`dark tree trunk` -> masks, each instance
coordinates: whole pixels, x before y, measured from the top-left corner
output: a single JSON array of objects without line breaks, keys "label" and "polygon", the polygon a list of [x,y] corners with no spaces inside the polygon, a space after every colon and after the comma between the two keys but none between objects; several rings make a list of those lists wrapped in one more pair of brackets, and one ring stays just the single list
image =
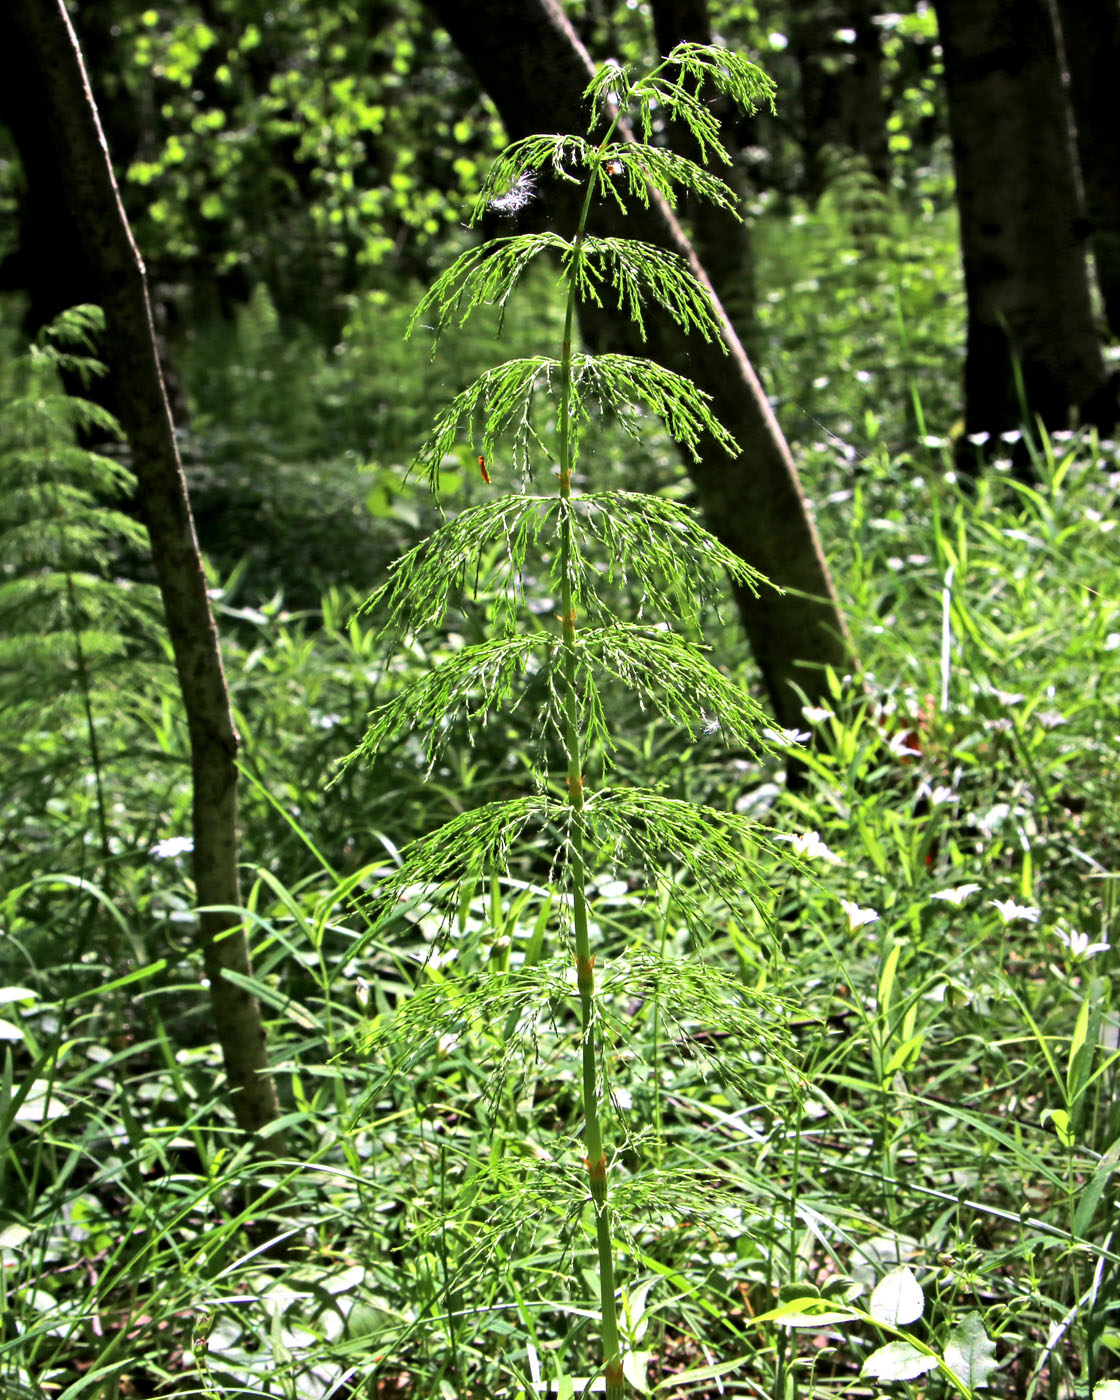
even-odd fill
[{"label": "dark tree trunk", "polygon": [[[733,328],[754,364],[759,362],[760,339],[755,312],[756,295],[754,259],[749,226],[745,218],[739,224],[729,220],[726,213],[704,200],[687,200],[684,207],[695,252],[720,296]],[[712,44],[713,36],[707,0],[653,0],[651,6],[659,55],[665,56],[681,41]],[[735,134],[744,118],[727,98],[717,96],[711,107],[723,125],[724,139],[732,158],[732,166],[717,171],[731,186],[745,208],[750,191],[744,167],[737,154]],[[675,149],[695,160],[699,153],[686,127],[671,131],[671,141]]]},{"label": "dark tree trunk", "polygon": [[[650,310],[646,317],[648,340],[642,344],[618,316],[581,315],[581,327],[592,345],[643,354],[690,378],[712,396],[712,409],[740,443],[741,455],[733,460],[711,442],[703,444],[701,461],[690,468],[703,512],[719,539],[789,592],[755,599],[745,588],[736,591],[736,603],[780,724],[796,728],[802,721],[799,687],[811,698],[824,698],[826,666],[841,675],[856,672],[857,663],[789,451],[742,347],[725,319],[722,345],[684,336],[669,318]],[[512,140],[539,131],[585,133],[587,112],[581,96],[594,70],[556,0],[478,0],[468,8],[455,0],[428,1],[495,101]],[[668,246],[690,260],[694,272],[707,285],[705,273],[666,204],[655,196],[648,211],[636,206],[624,217],[605,205],[596,210],[597,231]],[[575,226],[574,200],[564,205],[569,187],[558,183],[548,188],[561,230]]]},{"label": "dark tree trunk", "polygon": [[1056,0],[1069,76],[1070,97],[1077,131],[1077,147],[1094,263],[1109,329],[1113,339],[1120,339],[1120,4],[1115,0]]},{"label": "dark tree trunk", "polygon": [[278,1111],[257,1000],[224,974],[250,975],[247,939],[230,910],[240,908],[236,796],[238,738],[233,723],[215,629],[156,350],[144,270],[122,207],[89,85],[63,0],[11,0],[0,23],[0,45],[29,77],[25,117],[36,138],[25,143],[28,186],[49,188],[62,201],[82,251],[90,296],[102,306],[106,317],[106,355],[139,489],[139,504],[149,535],[188,723],[193,789],[194,871],[198,903],[216,910],[200,914],[204,960],[237,1123],[247,1132],[264,1133]]},{"label": "dark tree trunk", "polygon": [[996,434],[1040,419],[1049,430],[1069,427],[1074,412],[1100,389],[1105,377],[1099,341],[1093,320],[1074,169],[1070,127],[1058,59],[1056,37],[1048,0],[936,0],[944,63],[968,311],[964,423],[969,434]]},{"label": "dark tree trunk", "polygon": [[806,193],[814,202],[826,189],[836,161],[849,153],[858,155],[881,184],[886,185],[891,175],[879,31],[873,20],[876,7],[871,0],[800,0],[789,8],[788,32],[791,54],[797,65],[800,87],[801,142],[805,158]]}]

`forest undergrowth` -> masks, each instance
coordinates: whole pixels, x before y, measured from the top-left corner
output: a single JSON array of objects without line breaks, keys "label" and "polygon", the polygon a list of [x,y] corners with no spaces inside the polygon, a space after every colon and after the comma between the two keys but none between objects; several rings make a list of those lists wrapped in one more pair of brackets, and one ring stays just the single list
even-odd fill
[{"label": "forest undergrowth", "polygon": [[[532,676],[520,701],[429,761],[422,735],[404,734],[326,790],[373,709],[489,638],[485,605],[390,650],[354,618],[354,578],[331,582],[335,551],[381,566],[435,522],[426,494],[396,472],[415,442],[396,409],[439,406],[441,373],[381,332],[407,315],[383,304],[355,308],[342,354],[276,361],[267,304],[195,374],[196,444],[217,501],[223,460],[239,466],[246,526],[216,540],[214,594],[243,745],[246,921],[286,1120],[289,1157],[260,1161],[232,1128],[193,933],[183,724],[141,590],[117,591],[128,521],[112,514],[83,546],[101,568],[27,554],[27,520],[71,520],[87,507],[93,465],[67,455],[74,419],[54,396],[52,360],[8,357],[0,419],[0,605],[11,619],[49,584],[50,710],[4,692],[0,912],[5,967],[0,1175],[0,1385],[5,1396],[482,1397],[577,1394],[598,1368],[595,1235],[570,1199],[581,1166],[579,1025],[558,1007],[515,1077],[494,1079],[512,1032],[475,1014],[449,1019],[432,1052],[387,1083],[364,1038],[429,987],[455,1005],[466,982],[511,980],[549,947],[557,910],[550,861],[531,849],[460,887],[451,917],[461,955],[433,957],[445,919],[416,897],[391,926],[372,921],[368,892],[399,869],[403,847],[470,809],[521,794],[540,744]],[[1030,485],[1000,463],[969,493],[953,481],[946,445],[960,292],[941,253],[897,262],[884,235],[854,300],[816,286],[774,297],[766,324],[771,369],[865,675],[834,678],[834,705],[807,706],[800,733],[770,731],[762,753],[729,741],[717,715],[690,735],[623,685],[612,690],[613,782],[761,823],[758,899],[701,902],[704,940],[680,913],[683,858],[649,870],[621,856],[587,882],[602,954],[700,960],[753,997],[785,1009],[791,1073],[766,1073],[757,1046],[661,1013],[658,997],[623,992],[612,1033],[628,1084],[602,1104],[617,1130],[612,1169],[633,1183],[671,1163],[686,1185],[626,1223],[618,1323],[629,1378],[662,1396],[878,1394],[887,1386],[1019,1397],[1111,1396],[1120,1367],[1120,1246],[1115,1237],[1118,1104],[1116,737],[1120,723],[1120,556],[1114,530],[1120,469],[1115,446],[1081,435],[1034,446]],[[585,444],[582,465],[670,503],[688,500],[688,479],[652,425],[640,445],[608,429]],[[703,615],[710,660],[746,692],[756,681],[729,606]],[[473,449],[462,443],[442,471],[450,516],[490,499]],[[824,269],[854,243],[840,197],[809,220]],[[545,570],[526,576],[516,636],[560,611]],[[558,330],[554,305],[504,330],[514,348]],[[834,366],[846,334],[850,370],[813,384],[822,336]],[[911,238],[943,251],[947,230],[913,220]],[[611,602],[632,614],[640,602],[632,581],[617,580]],[[28,646],[6,621],[5,677]],[[856,353],[869,323],[887,338],[873,359]],[[460,360],[485,365],[482,332],[469,332]],[[800,315],[795,298],[824,298],[835,314]],[[486,1188],[524,1184],[505,1213]],[[29,454],[54,469],[26,490]],[[753,1093],[730,1066],[754,1055]],[[795,753],[806,782],[787,787],[783,768]],[[222,401],[222,357],[242,390]],[[122,482],[110,456],[95,480]]]}]

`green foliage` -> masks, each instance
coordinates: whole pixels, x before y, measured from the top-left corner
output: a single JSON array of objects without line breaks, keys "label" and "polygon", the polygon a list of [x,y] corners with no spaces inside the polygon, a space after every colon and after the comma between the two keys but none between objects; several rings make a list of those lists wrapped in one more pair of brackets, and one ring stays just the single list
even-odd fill
[{"label": "green foliage", "polygon": [[[559,251],[567,300],[560,358],[529,357],[487,371],[443,412],[416,462],[436,491],[442,463],[462,433],[479,436],[484,458],[509,437],[513,462],[531,481],[537,455],[558,466],[555,497],[525,496],[475,507],[440,529],[396,566],[393,577],[364,610],[388,609],[387,631],[408,636],[437,623],[471,577],[477,589],[491,541],[499,542],[501,575],[519,581],[548,559],[560,597],[559,632],[517,635],[514,606],[490,607],[491,638],[461,652],[380,709],[359,752],[372,762],[399,729],[416,726],[426,731],[429,764],[435,762],[453,712],[464,708],[476,726],[513,695],[530,669],[543,679],[537,690],[543,736],[556,740],[567,797],[519,797],[472,808],[404,850],[399,868],[377,890],[377,928],[400,919],[400,901],[441,895],[449,904],[444,945],[461,889],[510,876],[511,854],[525,845],[542,855],[574,957],[579,1004],[587,1184],[577,1191],[575,1211],[591,1206],[597,1250],[607,1400],[623,1394],[624,1353],[619,1333],[612,1240],[626,1225],[609,1196],[607,1155],[599,1106],[613,1091],[600,1055],[625,1045],[625,1027],[611,1016],[612,977],[595,984],[586,879],[601,866],[644,869],[700,934],[707,890],[714,890],[735,910],[744,896],[766,904],[749,851],[759,839],[748,821],[640,789],[590,789],[583,758],[594,749],[607,764],[612,744],[599,676],[614,677],[694,734],[713,714],[741,745],[759,745],[758,714],[671,625],[659,631],[619,624],[596,597],[607,624],[589,632],[576,625],[595,575],[630,570],[657,602],[679,595],[727,556],[713,536],[667,510],[659,499],[614,491],[573,498],[572,485],[591,402],[625,417],[653,410],[673,437],[695,453],[701,432],[731,452],[736,447],[691,382],[637,357],[573,352],[573,312],[581,296],[598,302],[607,288],[640,326],[642,302],[657,302],[683,330],[714,333],[714,312],[683,261],[643,247],[587,238],[585,218],[593,196],[648,202],[650,188],[672,199],[678,189],[728,205],[732,193],[699,165],[648,143],[653,106],[666,106],[689,126],[701,147],[722,154],[710,115],[684,84],[709,77],[748,107],[766,87],[753,67],[729,53],[684,45],[646,78],[611,68],[590,85],[593,132],[610,102],[609,128],[600,140],[533,136],[508,148],[487,178],[476,214],[503,188],[525,189],[542,172],[584,185],[584,214],[572,239],[514,236],[465,254],[437,281],[413,318],[462,323],[477,305],[504,303],[532,260],[546,250]],[[650,972],[612,979],[628,995],[667,996],[673,1023],[685,1028],[719,1017],[718,975],[700,961],[691,979],[673,973],[670,961],[645,953]],[[542,963],[526,974],[541,996],[537,1013],[519,984],[501,1014],[514,1025],[549,1008],[558,989],[556,966]],[[758,1055],[781,1056],[776,1006],[737,1020],[734,1032]],[[430,1047],[450,1032],[438,1009],[422,999],[386,1033],[416,1022]],[[627,522],[612,531],[615,544],[641,540],[641,548],[587,562],[597,519]],[[554,451],[544,443],[533,416],[540,396],[553,399]],[[619,116],[633,105],[646,142],[614,142]],[[649,1205],[662,1191],[633,1172],[637,1188],[615,1195]],[[483,1003],[456,997],[454,1026],[476,1019]],[[519,1186],[505,1175],[495,1187],[507,1200]],[[688,878],[662,876],[669,862],[687,869]],[[735,562],[731,572],[754,584],[750,568]],[[542,790],[550,781],[543,768],[535,776]]]},{"label": "green foliage", "polygon": [[[705,555],[667,434],[641,424],[641,444],[613,426],[591,398],[572,493],[573,591],[603,716],[599,749],[587,744],[590,936],[606,956],[595,963],[621,1337],[639,1394],[959,1394],[1115,1398],[1120,1260],[1114,1225],[1118,1163],[1116,730],[1120,571],[1115,547],[1116,448],[1067,438],[1038,451],[1038,485],[1019,486],[1000,468],[964,498],[922,438],[954,418],[961,331],[951,223],[941,213],[937,168],[922,174],[922,75],[904,50],[888,81],[912,91],[905,111],[926,209],[869,205],[861,174],[838,168],[832,193],[790,225],[767,213],[761,229],[773,385],[864,664],[867,693],[837,679],[833,711],[805,715],[813,747],[772,734],[771,745],[800,754],[810,786],[791,794],[729,724],[755,679],[732,616],[717,616],[728,559]],[[6,1323],[0,1340],[0,1388],[6,1397],[178,1390],[235,1400],[347,1393],[525,1397],[562,1393],[595,1351],[586,1305],[598,1265],[585,1194],[571,918],[553,883],[570,827],[555,679],[557,496],[543,495],[560,457],[554,402],[540,389],[533,495],[504,494],[519,478],[499,441],[482,482],[467,428],[439,468],[455,569],[443,575],[423,546],[395,571],[369,614],[392,643],[350,620],[354,599],[318,581],[380,577],[380,566],[439,522],[420,481],[399,472],[441,407],[487,367],[500,311],[475,311],[448,356],[400,345],[412,292],[353,301],[339,352],[326,355],[261,294],[235,326],[200,328],[185,369],[194,400],[194,479],[220,563],[213,583],[243,740],[244,919],[268,1019],[292,1158],[250,1165],[222,1097],[207,995],[193,942],[195,896],[181,852],[188,809],[182,721],[151,670],[131,667],[138,631],[133,613],[100,596],[81,634],[106,636],[95,692],[111,860],[101,854],[64,589],[42,597],[57,667],[12,610],[4,623],[39,670],[9,686],[0,789],[0,1225]],[[401,852],[410,840],[442,857],[432,838],[450,814],[529,812],[505,872],[475,860],[464,839],[449,901],[400,882]],[[534,258],[503,329],[506,355],[523,361],[563,338],[547,259]],[[44,461],[67,483],[73,409],[48,435],[34,409],[58,399],[52,371],[27,393],[27,368],[4,361],[0,405],[19,400],[40,444],[15,474],[25,488]],[[121,506],[108,480],[60,535],[47,511],[17,539],[36,590],[62,560],[58,543]],[[102,586],[135,568],[132,544],[98,529],[66,565]],[[730,906],[693,875],[693,848],[712,866],[750,859],[752,900]],[[666,620],[708,642],[676,675],[674,695],[652,683],[667,669]],[[360,715],[385,728],[376,764],[352,762],[328,793],[325,780],[362,740]],[[640,11],[627,11],[610,46],[625,59],[644,36]],[[773,999],[795,1004],[792,1084],[779,1066],[786,1021]],[[447,662],[465,706],[433,724]],[[376,932],[377,895],[404,894]],[[716,13],[721,24],[757,24],[740,5]],[[928,14],[901,17],[885,30],[929,26]],[[236,486],[238,508],[223,516],[223,491]],[[412,594],[432,594],[428,610],[408,611]]]},{"label": "green foliage", "polygon": [[114,45],[121,56],[113,102],[103,104],[122,126],[120,151],[135,151],[124,189],[142,244],[168,276],[189,268],[200,311],[211,297],[238,296],[263,281],[286,314],[314,327],[325,343],[332,343],[341,299],[405,256],[416,269],[435,240],[455,230],[498,141],[497,122],[478,98],[444,32],[431,23],[420,4],[333,4],[304,0],[270,11],[222,0],[215,4],[118,10]]},{"label": "green foliage", "polygon": [[140,715],[170,682],[161,653],[159,600],[153,586],[119,576],[146,553],[146,532],[121,506],[133,486],[131,474],[120,461],[78,445],[76,434],[118,435],[114,419],[94,403],[62,391],[60,372],[81,383],[104,371],[92,352],[102,321],[96,308],[80,307],[63,314],[26,353],[9,364],[0,402],[0,728],[7,757],[3,811],[11,847],[5,885],[40,859],[45,833],[40,823],[60,775],[73,775],[76,752],[89,774],[97,807],[92,815],[104,859],[110,852],[109,783]]}]

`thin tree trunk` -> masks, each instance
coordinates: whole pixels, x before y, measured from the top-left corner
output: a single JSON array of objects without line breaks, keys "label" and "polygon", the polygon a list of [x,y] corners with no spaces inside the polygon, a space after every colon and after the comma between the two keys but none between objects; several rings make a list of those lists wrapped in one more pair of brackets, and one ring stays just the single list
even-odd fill
[{"label": "thin tree trunk", "polygon": [[1068,117],[1058,61],[1055,32],[1048,0],[935,0],[944,58],[949,125],[952,140],[968,311],[965,381],[966,433],[996,435],[1038,417],[1049,430],[1069,427],[1074,413],[1102,386],[1105,377],[1100,345],[1093,320]]},{"label": "thin tree trunk", "polygon": [[[704,200],[687,200],[684,207],[696,256],[721,294],[723,306],[740,340],[755,365],[759,363],[760,339],[755,310],[756,300],[755,267],[749,221],[729,221],[726,212]],[[652,0],[651,6],[658,52],[663,57],[682,41],[711,45],[713,36],[707,0]],[[717,169],[745,205],[751,191],[742,160],[738,157],[736,133],[744,118],[727,97],[717,96],[711,100],[711,109],[724,125],[724,136],[732,158],[732,166]],[[670,140],[675,149],[695,160],[699,156],[696,144],[682,122],[671,128]]]},{"label": "thin tree trunk", "polygon": [[[720,539],[788,592],[756,599],[745,589],[735,589],[736,604],[779,722],[789,728],[802,724],[800,688],[812,700],[826,696],[825,667],[843,675],[857,672],[858,665],[790,453],[744,350],[725,316],[720,345],[683,335],[667,316],[646,312],[647,340],[643,345],[618,317],[583,308],[580,324],[590,344],[642,353],[688,377],[712,396],[712,409],[740,443],[741,455],[732,460],[712,442],[702,444],[700,462],[689,465],[704,516]],[[594,70],[556,0],[479,0],[467,7],[458,0],[429,0],[429,4],[494,100],[512,140],[539,131],[584,133],[588,114],[581,96]],[[610,201],[596,212],[596,230],[667,246],[688,259],[695,274],[707,285],[706,275],[669,208],[655,195],[648,210],[635,206],[623,217]],[[575,211],[566,205],[567,186],[559,183],[547,189],[562,228],[574,226]]]},{"label": "thin tree trunk", "polygon": [[[139,488],[139,504],[149,535],[188,723],[193,791],[194,874],[199,905],[240,908],[236,795],[238,737],[235,730],[187,494],[156,351],[144,269],[123,210],[87,77],[63,0],[11,0],[0,40],[35,79],[28,85],[40,134],[26,176],[30,186],[41,180],[61,186],[106,318],[106,354]],[[204,962],[237,1122],[246,1132],[264,1133],[278,1112],[260,1012],[256,999],[223,974],[250,975],[248,945],[235,913],[217,911],[200,913]],[[52,168],[34,169],[35,160]]]},{"label": "thin tree trunk", "polygon": [[1070,97],[1077,131],[1077,148],[1097,279],[1105,309],[1108,326],[1114,339],[1120,339],[1120,4],[1115,0],[1056,0],[1068,68]]},{"label": "thin tree trunk", "polygon": [[861,156],[879,183],[885,186],[891,177],[879,31],[873,20],[875,8],[871,0],[801,0],[790,7],[788,24],[791,54],[796,63],[800,82],[800,108],[807,194],[815,202],[826,190],[835,160],[846,152]]}]

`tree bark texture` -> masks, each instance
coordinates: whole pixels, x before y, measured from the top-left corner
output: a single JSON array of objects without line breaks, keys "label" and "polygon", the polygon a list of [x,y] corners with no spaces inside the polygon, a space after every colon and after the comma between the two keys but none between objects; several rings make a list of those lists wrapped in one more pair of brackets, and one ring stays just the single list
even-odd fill
[{"label": "tree bark texture", "polygon": [[[756,315],[755,265],[749,222],[728,220],[727,213],[705,200],[685,200],[684,209],[693,248],[714,286],[719,289],[721,300],[734,329],[753,364],[758,365],[760,345]],[[710,45],[714,39],[707,0],[652,0],[651,7],[658,53],[664,57],[681,41]],[[737,132],[745,118],[728,98],[719,94],[711,102],[711,109],[723,125],[724,138],[732,158],[732,166],[717,169],[744,206],[751,191],[742,161],[737,156]],[[687,128],[679,124],[669,132],[672,147],[692,159],[698,159],[699,151]]]},{"label": "tree bark texture", "polygon": [[1069,79],[1069,89],[1077,133],[1077,150],[1096,273],[1110,334],[1120,340],[1120,3],[1116,0],[1056,0]]},{"label": "tree bark texture", "polygon": [[1071,132],[1059,66],[1055,30],[1048,0],[935,0],[944,60],[968,313],[965,379],[965,431],[996,434],[1038,419],[1049,429],[1069,428],[1073,413],[1101,387],[1105,377],[1099,339],[1094,325],[1073,160]]},{"label": "tree bark texture", "polygon": [[796,63],[800,84],[801,145],[804,152],[806,193],[815,202],[827,188],[837,157],[849,152],[861,157],[880,184],[886,185],[891,175],[879,32],[873,21],[876,7],[872,0],[800,0],[789,8],[788,28],[791,54]]},{"label": "tree bark texture", "polygon": [[[745,352],[721,309],[723,335],[718,345],[684,335],[668,316],[651,307],[646,311],[646,343],[620,316],[583,307],[580,326],[590,347],[644,354],[691,379],[712,397],[712,410],[740,443],[740,456],[731,458],[710,440],[701,444],[701,461],[689,465],[702,510],[717,537],[788,592],[755,598],[745,588],[735,590],[736,603],[779,723],[792,728],[802,723],[800,688],[813,700],[825,696],[824,667],[843,675],[857,672],[857,662],[790,453]],[[497,105],[511,141],[538,132],[585,133],[588,113],[581,96],[595,69],[555,0],[478,0],[467,8],[455,0],[428,0],[432,9]],[[709,281],[667,204],[655,195],[648,210],[636,206],[623,216],[611,201],[594,209],[592,231],[662,245],[679,253],[706,287]],[[577,217],[572,187],[556,181],[544,193],[551,222],[570,233]]]},{"label": "tree bark texture", "polygon": [[240,908],[236,791],[238,743],[184,480],[156,351],[144,269],[124,213],[82,59],[63,0],[11,0],[0,28],[0,47],[33,78],[26,86],[38,139],[25,148],[27,183],[60,191],[79,237],[92,289],[106,317],[106,356],[139,487],[139,504],[149,536],[188,724],[193,790],[193,865],[199,905],[222,907],[200,915],[204,962],[237,1123],[247,1132],[264,1133],[278,1111],[257,1000],[223,975],[228,970],[246,977],[251,971],[247,941],[234,911]]}]

